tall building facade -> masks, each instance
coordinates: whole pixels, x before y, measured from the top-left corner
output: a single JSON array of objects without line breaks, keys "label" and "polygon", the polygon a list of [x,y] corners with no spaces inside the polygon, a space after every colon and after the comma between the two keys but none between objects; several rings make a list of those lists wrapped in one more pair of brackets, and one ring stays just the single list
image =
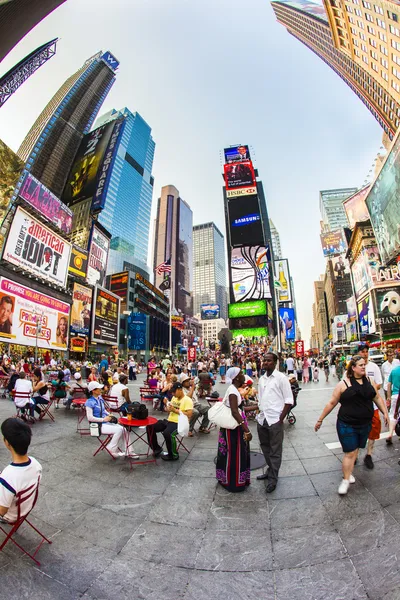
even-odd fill
[{"label": "tall building facade", "polygon": [[43,19],[56,8],[65,2],[65,0],[10,0],[7,2],[0,2],[0,62],[22,38]]},{"label": "tall building facade", "polygon": [[125,117],[123,132],[118,142],[118,146],[115,150],[115,159],[111,169],[104,207],[99,216],[99,221],[112,235],[126,241],[134,247],[134,254],[130,258],[130,262],[139,261],[138,265],[146,265],[148,254],[148,247],[152,198],[154,181],[152,174],[155,146],[151,133],[151,129],[138,112],[133,113],[126,108],[118,111],[113,110],[97,119],[96,128],[121,117]]},{"label": "tall building facade", "polygon": [[344,188],[340,189],[324,190],[320,191],[319,203],[322,222],[323,231],[334,231],[341,228],[349,226],[346,214],[343,205],[344,200],[357,192],[357,188]]},{"label": "tall building facade", "polygon": [[269,219],[270,230],[271,234],[271,240],[274,257],[274,259],[278,260],[283,258],[279,233],[274,224],[272,220],[273,219]]},{"label": "tall building facade", "polygon": [[[335,28],[339,27],[338,32],[345,31],[340,26],[340,6],[355,9],[362,15],[356,13],[351,17],[356,23],[351,23],[354,33],[349,29],[348,35],[360,55],[348,51],[340,41],[345,37],[339,36],[339,42],[335,44],[335,34],[332,30],[324,7],[305,0],[275,0],[271,3],[278,21],[295,37],[327,63],[356,94],[373,115],[391,139],[400,124],[400,92],[392,85],[393,81],[397,87],[400,83],[395,72],[389,73],[388,57],[389,53],[387,43],[391,45],[390,54],[397,48],[392,42],[400,45],[400,30],[390,18],[386,17],[386,13],[398,10],[392,2],[381,2],[379,6],[385,5],[385,19],[388,23],[386,30],[379,26],[374,19],[378,18],[383,22],[381,13],[371,10],[372,3],[361,0],[351,2],[339,0],[324,0],[331,5],[330,20],[335,22]],[[396,30],[393,34],[389,29],[389,25]],[[372,35],[365,24],[364,18],[372,32]],[[370,13],[364,10],[366,4]],[[353,39],[360,45],[355,46]],[[367,20],[365,14],[369,15]]]},{"label": "tall building facade", "polygon": [[220,314],[223,320],[227,318],[227,291],[226,268],[224,236],[212,221],[204,224],[193,226],[193,279],[194,283],[193,292],[193,300],[194,314],[199,314],[201,311],[201,305],[209,303],[220,305]]},{"label": "tall building facade", "polygon": [[[154,261],[155,283],[156,287],[172,292],[173,304],[175,309],[186,315],[191,315],[193,311],[192,292],[193,246],[193,214],[189,205],[180,197],[179,192],[175,186],[169,185],[162,188],[161,195],[158,200],[154,240]],[[171,266],[171,273],[158,273],[156,269],[160,265],[168,262]],[[165,281],[169,281],[168,288],[165,287]]]},{"label": "tall building facade", "polygon": [[66,80],[36,120],[18,150],[18,154],[26,164],[26,169],[55,194],[60,197],[65,186],[67,178],[84,134],[88,133],[107,95],[115,81],[115,71],[118,66],[118,62],[109,52],[103,53],[99,53],[87,60],[79,70]]}]

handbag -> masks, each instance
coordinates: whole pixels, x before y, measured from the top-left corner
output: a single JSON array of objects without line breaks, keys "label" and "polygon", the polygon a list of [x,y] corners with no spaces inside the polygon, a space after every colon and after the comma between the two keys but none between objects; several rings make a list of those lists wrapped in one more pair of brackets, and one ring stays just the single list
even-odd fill
[{"label": "handbag", "polygon": [[232,415],[231,409],[222,402],[216,402],[208,411],[208,417],[211,422],[220,427],[227,429],[234,429],[238,427],[238,423]]},{"label": "handbag", "polygon": [[127,406],[127,413],[131,414],[133,419],[142,420],[144,420],[148,418],[148,409],[144,403],[134,402]]}]

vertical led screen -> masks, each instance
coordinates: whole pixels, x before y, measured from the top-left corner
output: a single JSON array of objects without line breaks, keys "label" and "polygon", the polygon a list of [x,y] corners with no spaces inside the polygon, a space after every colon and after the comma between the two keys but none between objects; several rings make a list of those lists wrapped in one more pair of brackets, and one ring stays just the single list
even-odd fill
[{"label": "vertical led screen", "polygon": [[102,285],[106,274],[109,250],[110,242],[109,238],[97,227],[93,224],[89,251],[87,273],[87,282],[93,286],[97,284]]},{"label": "vertical led screen", "polygon": [[227,190],[233,190],[239,188],[255,187],[256,185],[254,169],[251,161],[245,161],[237,163],[224,164],[224,175]]},{"label": "vertical led screen", "polygon": [[277,280],[279,285],[277,290],[278,296],[278,300],[280,303],[287,302],[292,302],[292,295],[291,290],[289,268],[287,259],[283,259],[275,261],[275,272]]},{"label": "vertical led screen", "polygon": [[280,307],[279,310],[279,315],[281,327],[281,332],[284,333],[286,341],[291,341],[295,340],[295,333],[296,335],[295,326],[295,314],[293,308],[284,308]]},{"label": "vertical led screen", "polygon": [[228,206],[230,230],[231,247],[263,244],[264,238],[259,202],[257,196],[250,196],[245,198],[228,200]]},{"label": "vertical led screen", "polygon": [[264,299],[271,298],[269,261],[270,257],[269,248],[264,246],[246,246],[239,248],[233,248],[231,254],[231,279],[235,302],[240,302],[249,300]]}]

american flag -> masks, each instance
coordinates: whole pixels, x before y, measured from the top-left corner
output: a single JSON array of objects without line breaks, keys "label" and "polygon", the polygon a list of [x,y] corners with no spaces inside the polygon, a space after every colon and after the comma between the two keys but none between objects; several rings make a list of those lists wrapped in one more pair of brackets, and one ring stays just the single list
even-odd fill
[{"label": "american flag", "polygon": [[156,271],[157,275],[160,275],[165,272],[170,273],[171,273],[171,259],[168,259],[168,260],[162,263],[156,267]]}]

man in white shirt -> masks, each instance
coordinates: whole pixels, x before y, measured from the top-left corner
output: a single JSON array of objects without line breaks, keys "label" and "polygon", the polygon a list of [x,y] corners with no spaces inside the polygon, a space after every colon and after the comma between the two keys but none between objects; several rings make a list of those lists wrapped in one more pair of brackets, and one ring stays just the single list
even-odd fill
[{"label": "man in white shirt", "polygon": [[291,354],[286,360],[287,372],[289,374],[294,374],[295,362]]},{"label": "man in white shirt", "polygon": [[138,378],[136,377],[137,369],[137,365],[136,361],[133,356],[130,356],[129,359],[128,363],[129,371],[129,379],[130,381],[134,381]]},{"label": "man in white shirt", "polygon": [[118,407],[125,415],[127,405],[131,403],[129,394],[129,390],[127,386],[128,381],[125,374],[114,374],[113,379],[113,385],[110,390],[110,397],[117,399]]},{"label": "man in white shirt", "polygon": [[[34,407],[34,403],[31,398],[33,390],[32,382],[26,378],[26,373],[22,369],[19,374],[19,378],[15,382],[14,390],[16,393],[14,397],[14,402],[16,406],[21,409],[21,416],[24,420],[26,419],[25,410],[28,410],[30,418],[30,420],[33,420],[34,415],[33,411]],[[22,396],[17,393],[21,392],[25,395]],[[29,393],[30,395],[29,397],[24,394]]]},{"label": "man in white shirt", "polygon": [[282,459],[282,450],[284,433],[283,428],[283,423],[286,416],[290,411],[294,403],[290,383],[286,376],[277,369],[278,356],[274,353],[270,352],[265,355],[263,363],[265,374],[260,377],[258,388],[259,407],[260,411],[256,417],[258,434],[261,448],[268,466],[268,472],[258,476],[258,480],[268,479],[268,484],[266,488],[267,493],[274,491],[276,487]]},{"label": "man in white shirt", "polygon": [[[381,428],[381,423],[379,411],[375,406],[371,430],[368,437],[367,450],[366,456],[364,458],[364,464],[369,469],[374,469],[374,464],[372,458],[372,454],[374,446],[376,440],[380,438]],[[381,388],[383,383],[381,371],[377,364],[369,360],[369,346],[366,344],[362,344],[358,346],[358,355],[362,356],[366,362],[366,377],[372,378],[377,386],[378,390]]]},{"label": "man in white shirt", "polygon": [[391,400],[391,394],[388,395],[388,380],[390,374],[394,368],[400,365],[400,361],[394,357],[394,350],[390,348],[387,351],[387,360],[383,363],[381,368],[383,377],[383,387],[388,408],[390,410]]}]

